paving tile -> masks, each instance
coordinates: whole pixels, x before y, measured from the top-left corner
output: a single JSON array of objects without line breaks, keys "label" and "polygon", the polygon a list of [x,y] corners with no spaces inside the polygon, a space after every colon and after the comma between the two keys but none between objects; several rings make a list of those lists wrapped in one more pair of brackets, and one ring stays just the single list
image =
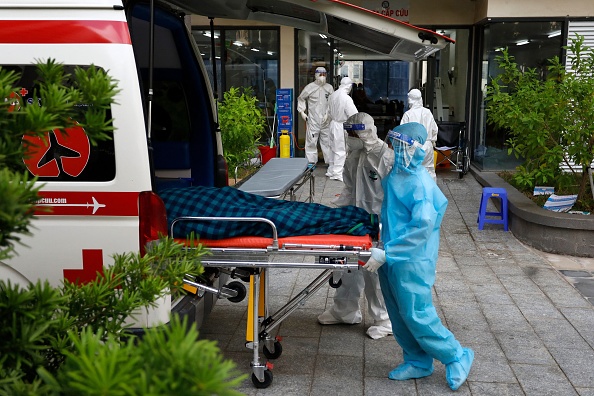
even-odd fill
[{"label": "paving tile", "polygon": [[594,371],[591,363],[594,359],[594,352],[591,348],[575,349],[567,349],[560,345],[558,348],[549,348],[552,355],[573,386],[584,388],[594,388]]},{"label": "paving tile", "polygon": [[577,394],[570,382],[557,365],[538,365],[516,364],[510,364],[520,383],[527,395],[537,395],[542,396],[565,395],[569,396]]},{"label": "paving tile", "polygon": [[499,396],[503,395],[510,396],[524,396],[525,394],[522,390],[519,384],[495,383],[470,381],[469,384],[472,396]]}]

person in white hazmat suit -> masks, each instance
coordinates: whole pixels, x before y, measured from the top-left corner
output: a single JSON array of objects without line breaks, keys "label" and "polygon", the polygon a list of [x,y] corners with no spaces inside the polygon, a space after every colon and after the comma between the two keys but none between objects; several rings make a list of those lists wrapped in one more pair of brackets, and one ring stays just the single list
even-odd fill
[{"label": "person in white hazmat suit", "polygon": [[323,66],[315,69],[315,80],[304,87],[298,98],[297,110],[301,116],[306,122],[307,127],[305,145],[305,155],[310,163],[318,163],[318,152],[317,145],[319,140],[325,163],[328,164],[332,154],[329,144],[329,128],[330,120],[328,116],[328,98],[334,91],[332,85],[326,83],[326,70]]},{"label": "person in white hazmat suit", "polygon": [[[341,206],[354,205],[362,208],[371,213],[380,214],[383,199],[382,178],[390,172],[394,161],[394,152],[378,137],[373,118],[368,113],[358,113],[348,118],[347,124],[351,126],[347,139],[347,149],[349,153],[345,162],[344,171],[345,186],[336,205]],[[367,329],[367,335],[375,340],[392,334],[392,327],[383,298],[377,274],[362,269],[342,275],[342,285],[336,290],[332,306],[317,318],[321,324],[332,324],[345,323],[350,324],[361,323],[362,317],[358,300],[364,290],[367,301],[369,314],[373,320],[373,325]],[[353,184],[349,187],[346,180],[351,180]]]},{"label": "person in white hazmat suit", "polygon": [[400,125],[412,122],[416,122],[424,126],[427,131],[427,139],[423,146],[426,155],[422,162],[422,164],[427,170],[435,182],[436,178],[434,159],[434,149],[437,138],[438,128],[432,113],[431,111],[423,106],[422,93],[417,89],[412,89],[408,94],[408,102],[409,110],[404,113]]},{"label": "person in white hazmat suit", "polygon": [[330,133],[330,144],[332,156],[326,176],[333,180],[343,181],[343,170],[346,157],[346,145],[345,134],[343,124],[349,117],[357,113],[358,111],[354,104],[353,99],[349,96],[353,82],[349,77],[343,77],[339,87],[329,98]]}]

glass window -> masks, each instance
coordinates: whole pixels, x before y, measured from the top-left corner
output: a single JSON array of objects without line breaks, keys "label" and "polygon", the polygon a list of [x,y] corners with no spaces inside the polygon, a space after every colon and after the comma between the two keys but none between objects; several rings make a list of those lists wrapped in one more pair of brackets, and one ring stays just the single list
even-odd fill
[{"label": "glass window", "polygon": [[521,161],[507,154],[507,148],[506,141],[508,137],[507,131],[495,128],[487,124],[484,99],[486,87],[490,80],[499,73],[495,59],[501,52],[502,48],[508,48],[510,55],[514,56],[517,63],[524,68],[536,68],[544,79],[547,73],[547,60],[555,56],[561,56],[562,42],[562,36],[557,33],[563,30],[563,22],[557,21],[548,21],[546,22],[505,22],[488,24],[484,28],[484,43],[481,62],[481,79],[479,87],[481,91],[479,95],[482,104],[479,110],[478,123],[478,129],[475,140],[474,162],[484,170],[497,170],[514,169]]},{"label": "glass window", "polygon": [[[259,101],[259,106],[267,116],[268,126],[271,131],[274,118],[274,109],[276,98],[276,90],[279,85],[279,28],[262,29],[248,28],[238,29],[221,29],[214,31],[215,53],[215,59],[217,70],[217,83],[218,99],[222,98],[223,93],[233,87],[250,87]],[[214,83],[212,65],[212,41],[209,27],[192,27],[192,33],[197,43],[206,66],[212,83]]]},{"label": "glass window", "polygon": [[[113,139],[101,141],[92,146],[83,128],[78,126],[66,128],[66,132],[57,129],[46,132],[43,137],[27,137],[23,140],[28,144],[28,157],[24,161],[29,172],[43,182],[62,181],[109,181],[114,179],[116,169]],[[1,66],[5,69],[11,69],[20,74],[20,80],[14,84],[22,89],[12,94],[18,96],[25,105],[43,105],[43,103],[34,102],[34,96],[37,88],[35,82],[38,77],[35,65],[23,65],[21,66]],[[64,68],[66,74],[74,74],[75,66],[65,64]],[[77,107],[81,113],[81,119],[83,119],[82,113],[87,106],[80,103]],[[111,119],[111,112],[107,112],[107,119]],[[15,112],[20,109],[14,108]]]}]

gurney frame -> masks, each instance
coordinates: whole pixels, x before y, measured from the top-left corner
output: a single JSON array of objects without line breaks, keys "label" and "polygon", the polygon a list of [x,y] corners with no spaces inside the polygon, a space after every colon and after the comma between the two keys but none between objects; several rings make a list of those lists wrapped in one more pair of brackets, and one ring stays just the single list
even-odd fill
[{"label": "gurney frame", "polygon": [[[267,388],[273,381],[272,364],[261,360],[259,351],[261,342],[263,355],[269,359],[277,359],[282,353],[281,337],[273,337],[270,332],[281,324],[284,320],[328,281],[332,287],[339,287],[341,283],[340,279],[344,271],[359,270],[360,264],[370,258],[369,246],[364,247],[326,244],[297,244],[285,243],[280,246],[276,225],[266,218],[252,217],[180,217],[171,222],[171,236],[177,223],[185,221],[223,221],[246,222],[262,222],[270,225],[273,234],[271,244],[265,248],[208,248],[213,254],[201,260],[203,266],[215,268],[243,280],[249,279],[248,310],[248,318],[246,332],[246,347],[253,350],[252,367],[252,382],[256,388]],[[268,302],[269,268],[302,268],[323,270],[320,274],[299,293],[275,313],[269,314]],[[184,284],[197,289],[216,294],[220,298],[236,298],[242,292],[224,287],[219,290],[208,287],[188,277],[184,280]],[[315,256],[313,263],[269,262],[272,255],[287,256]]]}]

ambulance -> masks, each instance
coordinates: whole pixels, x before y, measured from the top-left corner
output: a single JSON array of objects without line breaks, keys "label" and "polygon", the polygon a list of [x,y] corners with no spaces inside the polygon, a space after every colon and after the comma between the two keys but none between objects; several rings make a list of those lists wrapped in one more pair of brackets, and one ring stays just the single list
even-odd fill
[{"label": "ambulance", "polygon": [[[71,128],[66,135],[58,130],[46,132],[46,143],[39,139],[37,148],[25,162],[28,171],[43,183],[31,237],[25,237],[14,258],[0,264],[0,278],[23,284],[47,279],[56,287],[65,279],[84,281],[93,279],[98,269],[113,262],[113,254],[143,251],[147,242],[158,238],[159,233],[167,234],[164,206],[158,195],[159,189],[172,185],[225,186],[228,181],[212,90],[204,64],[186,25],[187,19],[182,12],[156,0],[153,7],[141,1],[89,0],[19,0],[0,2],[0,66],[21,73],[18,94],[25,103],[32,100],[36,61],[52,58],[67,68],[95,66],[103,69],[116,80],[119,91],[110,111],[114,129],[113,139],[92,146],[82,128]],[[171,311],[188,315],[199,327],[214,302],[212,293],[200,298],[190,294],[176,302],[163,298],[158,307],[139,318],[138,328],[168,321]],[[150,162],[147,140],[147,96],[152,76],[151,128],[152,158]],[[212,275],[210,286],[219,288],[226,278]]]}]

